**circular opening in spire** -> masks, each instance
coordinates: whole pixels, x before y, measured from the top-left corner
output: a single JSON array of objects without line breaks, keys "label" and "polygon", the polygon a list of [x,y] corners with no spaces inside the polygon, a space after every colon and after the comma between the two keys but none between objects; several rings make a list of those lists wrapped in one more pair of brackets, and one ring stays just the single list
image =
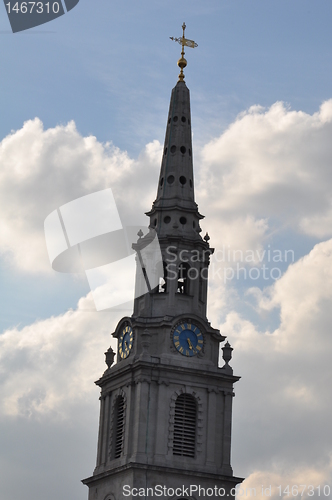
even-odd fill
[{"label": "circular opening in spire", "polygon": [[160,181],[160,187],[162,187],[164,180],[163,176]]},{"label": "circular opening in spire", "polygon": [[174,116],[173,119],[174,122],[177,122],[178,120],[178,116]]},{"label": "circular opening in spire", "polygon": [[174,144],[173,146],[171,146],[170,150],[172,154],[173,152],[173,155],[176,151],[176,147]]},{"label": "circular opening in spire", "polygon": [[187,221],[187,219],[186,218],[182,216],[181,218],[180,216],[180,223],[183,225],[185,225]]},{"label": "circular opening in spire", "polygon": [[181,176],[179,179],[180,183],[183,185],[185,185],[187,180],[186,179],[184,176]]},{"label": "circular opening in spire", "polygon": [[168,154],[167,153],[167,146],[164,150],[164,155]]},{"label": "circular opening in spire", "polygon": [[164,223],[169,224],[171,220],[171,217],[169,216],[165,216],[164,219]]},{"label": "circular opening in spire", "polygon": [[180,149],[181,153],[184,154],[186,153],[186,148],[183,146],[181,146]]},{"label": "circular opening in spire", "polygon": [[186,122],[186,118],[187,117],[183,116],[182,115],[181,120],[184,124]]},{"label": "circular opening in spire", "polygon": [[169,184],[173,184],[173,183],[175,179],[173,175],[169,175],[167,179],[167,181]]},{"label": "circular opening in spire", "polygon": [[191,149],[188,149],[189,156],[191,157],[191,153],[192,155],[191,150]]}]

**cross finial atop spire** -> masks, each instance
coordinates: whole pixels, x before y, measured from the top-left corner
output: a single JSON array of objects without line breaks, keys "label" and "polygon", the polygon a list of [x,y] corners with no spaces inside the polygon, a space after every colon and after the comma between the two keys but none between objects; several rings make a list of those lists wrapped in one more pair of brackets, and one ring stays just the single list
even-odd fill
[{"label": "cross finial atop spire", "polygon": [[183,69],[187,66],[187,62],[185,58],[184,57],[185,54],[184,49],[185,46],[189,47],[194,48],[198,46],[197,43],[192,40],[186,39],[185,37],[185,33],[186,25],[187,24],[183,23],[182,28],[183,29],[183,33],[182,37],[178,38],[170,37],[170,39],[175,41],[182,45],[181,57],[178,61],[177,63],[180,68],[179,80],[177,81],[184,81],[184,76]]}]

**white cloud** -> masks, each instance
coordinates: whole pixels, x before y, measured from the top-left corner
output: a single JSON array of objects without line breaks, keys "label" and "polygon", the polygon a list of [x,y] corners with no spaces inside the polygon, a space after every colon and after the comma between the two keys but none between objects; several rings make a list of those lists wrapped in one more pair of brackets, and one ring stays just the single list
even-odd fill
[{"label": "white cloud", "polygon": [[[224,243],[243,248],[249,244],[258,249],[267,232],[267,222],[271,228],[286,226],[311,236],[322,238],[331,237],[332,233],[331,215],[332,159],[332,99],[323,103],[319,111],[311,115],[298,111],[292,111],[279,101],[267,109],[255,105],[246,112],[240,114],[221,136],[206,144],[200,154],[201,169],[198,173],[199,200],[207,217],[207,226],[218,225],[218,233],[213,235],[213,239],[219,247]],[[250,234],[249,220],[253,229],[251,240],[245,237]]]},{"label": "white cloud", "polygon": [[0,335],[0,346],[1,399],[0,414],[5,415],[41,418],[69,418],[74,407],[85,402],[86,398],[96,396],[93,383],[106,368],[103,354],[110,344],[116,349],[116,342],[110,335],[110,325],[115,327],[122,314],[118,311],[97,313],[93,311],[94,307],[90,292],[87,298],[80,299],[77,310],[71,310],[62,315],[34,323],[21,329],[11,329]]},{"label": "white cloud", "polygon": [[[331,313],[327,306],[332,300],[332,239],[316,245],[310,253],[288,268],[284,276],[271,287],[263,292],[254,290],[259,301],[259,307],[264,310],[280,307],[281,324],[279,330],[279,339],[278,344],[280,349],[303,349],[305,339],[305,351],[310,346],[312,353],[316,352],[316,346],[320,351],[320,345],[316,343],[317,335],[323,335],[326,325],[332,318]],[[318,319],[323,327],[321,332],[316,332]]]},{"label": "white cloud", "polygon": [[[332,410],[331,386],[332,372],[331,358],[332,346],[331,328],[332,292],[332,240],[319,244],[306,256],[290,266],[280,280],[262,293],[256,291],[258,311],[263,313],[274,308],[280,309],[280,325],[273,331],[259,331],[255,325],[233,310],[228,314],[225,323],[221,325],[221,331],[227,335],[234,349],[233,364],[236,373],[244,377],[235,387],[236,397],[234,411],[234,436],[235,444],[234,455],[244,473],[249,475],[244,487],[265,485],[292,484],[331,484],[332,470],[331,459],[332,453],[331,442],[327,438],[330,434],[330,417]],[[286,469],[288,476],[283,475]]]},{"label": "white cloud", "polygon": [[42,122],[37,118],[26,122],[22,128],[3,139],[0,144],[0,209],[1,213],[0,226],[1,235],[0,250],[20,269],[30,272],[47,272],[50,268],[46,250],[43,228],[44,219],[55,209],[62,205],[87,194],[111,187],[119,209],[123,224],[146,224],[147,219],[143,214],[151,205],[158,176],[159,167],[156,159],[161,157],[161,145],[156,141],[147,145],[137,161],[129,158],[128,154],[109,144],[100,144],[95,137],[82,137],[77,131],[73,121],[67,125],[43,130]]},{"label": "white cloud", "polygon": [[[317,244],[308,255],[291,265],[279,281],[264,291],[252,288],[251,293],[257,299],[256,310],[262,316],[280,310],[280,324],[271,331],[259,329],[245,317],[243,309],[231,310],[220,327],[235,349],[233,363],[235,372],[244,378],[235,386],[234,425],[234,472],[248,474],[247,486],[284,484],[281,479],[287,477],[287,485],[299,481],[328,484],[331,478],[331,449],[329,441],[331,405],[330,386],[332,372],[330,357],[332,350],[331,340],[332,240]],[[231,248],[262,250],[269,226],[282,227],[287,224],[296,231],[319,237],[329,236],[332,232],[330,221],[332,101],[327,101],[315,115],[291,111],[279,102],[267,110],[256,107],[241,115],[220,138],[206,145],[202,153],[202,169],[199,176],[198,197],[208,219],[201,224],[209,229],[212,244],[218,249],[229,244]],[[49,269],[42,229],[44,218],[58,206],[86,194],[111,186],[124,223],[146,222],[143,215],[154,199],[159,169],[161,145],[156,141],[148,145],[136,161],[111,145],[101,145],[94,137],[82,138],[72,124],[43,131],[41,122],[36,119],[3,140],[0,146],[0,157],[2,165],[0,194],[2,250],[10,254],[20,269],[36,271]],[[89,405],[99,397],[92,383],[105,369],[103,354],[110,343],[110,331],[122,313],[88,313],[90,301],[82,298],[78,309],[23,328],[9,330],[0,336],[1,388],[2,395],[1,418],[12,422],[19,417],[24,424],[37,420],[46,427],[49,421],[77,421],[77,443],[82,440],[87,427],[81,421],[81,415],[89,415]],[[221,320],[220,309],[235,292],[216,279],[210,291],[210,319],[216,327]],[[96,415],[92,433],[97,433]]]},{"label": "white cloud", "polygon": [[[244,474],[249,476],[243,485],[248,488],[273,485],[272,496],[278,498],[276,486],[291,484],[311,484],[315,486],[329,484],[331,479],[331,446],[328,440],[332,407],[330,390],[332,339],[330,334],[332,275],[331,266],[332,240],[318,244],[306,257],[291,265],[282,278],[258,297],[257,307],[262,313],[271,308],[280,308],[280,326],[273,331],[258,331],[254,324],[232,310],[220,328],[234,347],[232,364],[236,374],[243,377],[235,386],[236,397],[234,406],[233,451],[234,472],[238,475]],[[97,391],[92,384],[106,368],[103,355],[110,343],[110,324],[113,328],[122,313],[87,313],[92,301],[89,296],[80,301],[78,309],[60,316],[37,322],[20,330],[9,330],[0,336],[1,388],[2,397],[1,420],[21,418],[20,429],[29,426],[31,422],[38,421],[42,427],[63,422],[76,423],[77,441],[81,440],[89,424],[95,437],[97,432]],[[220,305],[220,286],[211,292],[210,304]],[[213,308],[213,316],[217,315],[217,308]],[[91,404],[96,414],[92,415]]]},{"label": "white cloud", "polygon": [[116,350],[116,343],[111,334],[119,319],[131,311],[96,312],[90,295],[80,300],[77,308],[59,316],[36,322],[19,330],[13,329],[5,331],[0,337],[0,420],[1,432],[0,437],[1,499],[11,500],[23,496],[28,500],[47,498],[54,500],[68,496],[76,499],[87,497],[87,488],[81,484],[81,479],[91,474],[95,465],[99,407],[99,390],[94,383],[102,374],[106,368],[104,353],[110,345]]},{"label": "white cloud", "polygon": [[[331,164],[332,100],[324,102],[319,111],[312,115],[287,109],[283,103],[278,102],[266,110],[257,105],[239,116],[220,137],[205,145],[201,151],[196,151],[198,159],[196,166],[198,200],[208,219],[202,223],[203,230],[209,229],[212,238],[211,243],[218,248],[227,245],[235,249],[261,251],[269,231],[284,225],[319,239],[331,236],[331,197],[332,171]],[[136,160],[112,145],[99,143],[95,137],[83,137],[77,132],[74,122],[45,130],[38,118],[26,122],[22,128],[3,139],[0,144],[0,160],[2,167],[0,178],[1,239],[0,250],[13,260],[18,268],[33,272],[50,270],[46,252],[42,224],[47,215],[63,204],[90,193],[110,187],[113,191],[124,224],[144,224],[147,220],[143,214],[150,206],[155,197],[161,154],[161,145],[157,140],[149,143]]]},{"label": "white cloud", "polygon": [[308,466],[300,467],[296,465],[292,468],[283,469],[277,465],[271,467],[271,470],[253,472],[240,486],[238,492],[237,499],[246,498],[246,499],[254,497],[260,500],[266,500],[267,498],[276,499],[287,499],[300,496],[304,499],[308,499],[316,495],[317,496],[329,497],[329,485],[325,479],[331,475],[332,468],[332,464],[328,463],[322,467],[318,468]]}]

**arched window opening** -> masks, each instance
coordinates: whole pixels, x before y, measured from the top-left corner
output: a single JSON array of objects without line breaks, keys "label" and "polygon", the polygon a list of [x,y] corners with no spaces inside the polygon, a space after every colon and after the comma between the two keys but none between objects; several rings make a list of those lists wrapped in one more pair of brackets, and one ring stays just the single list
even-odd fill
[{"label": "arched window opening", "polygon": [[115,402],[114,411],[113,437],[113,449],[112,458],[115,459],[120,457],[123,449],[124,425],[124,399],[121,395],[117,397]]},{"label": "arched window opening", "polygon": [[195,398],[191,394],[183,393],[176,399],[175,406],[174,427],[173,450],[173,455],[191,457],[195,457],[196,437],[197,406]]},{"label": "arched window opening", "polygon": [[167,292],[167,266],[166,262],[163,262],[163,276],[159,278],[158,294],[159,293],[163,293]]},{"label": "arched window opening", "polygon": [[188,275],[189,269],[190,269],[189,264],[185,263],[182,262],[179,266],[178,278],[177,289],[177,293],[185,294],[189,294],[189,279]]}]

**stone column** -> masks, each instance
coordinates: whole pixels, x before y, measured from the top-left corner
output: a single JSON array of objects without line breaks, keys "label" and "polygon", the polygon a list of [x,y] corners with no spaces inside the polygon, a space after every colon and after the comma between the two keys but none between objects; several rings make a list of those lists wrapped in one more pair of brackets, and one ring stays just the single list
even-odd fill
[{"label": "stone column", "polygon": [[102,441],[103,437],[104,421],[104,415],[105,397],[100,397],[100,409],[99,426],[98,441],[98,445],[97,449],[98,449],[96,466],[98,467],[102,462],[101,463],[102,457]]},{"label": "stone column", "polygon": [[231,437],[232,401],[233,393],[230,391],[225,391],[224,396],[224,425],[223,434],[224,438],[223,443],[222,469],[222,474],[226,474],[231,475],[232,473],[232,469],[230,464],[231,454]]},{"label": "stone column", "polygon": [[206,465],[215,466],[215,457],[216,435],[216,394],[214,390],[208,389],[208,404],[207,425],[206,434],[207,432],[206,441]]},{"label": "stone column", "polygon": [[132,456],[134,460],[136,459],[144,462],[146,459],[146,447],[149,406],[149,382],[145,380],[141,380],[137,382],[135,400],[135,408],[136,410],[133,423],[133,451]]},{"label": "stone column", "polygon": [[167,388],[165,383],[161,381],[158,385],[158,400],[156,420],[156,425],[155,448],[154,452],[157,461],[164,463],[166,454],[168,450],[167,445],[168,440],[169,424],[169,414],[170,410],[169,405],[169,399],[167,395]]}]

